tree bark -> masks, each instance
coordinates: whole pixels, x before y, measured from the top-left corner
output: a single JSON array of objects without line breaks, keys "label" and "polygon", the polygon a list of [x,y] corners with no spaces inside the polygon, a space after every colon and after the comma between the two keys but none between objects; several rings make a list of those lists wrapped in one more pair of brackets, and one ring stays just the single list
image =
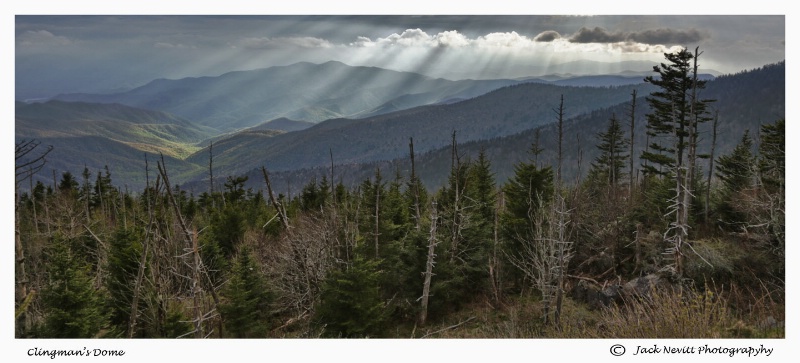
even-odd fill
[{"label": "tree bark", "polygon": [[435,247],[437,243],[436,240],[437,218],[437,208],[435,200],[431,207],[431,225],[425,275],[424,273],[423,293],[421,297],[421,308],[419,320],[419,325],[424,326],[426,322],[428,305],[430,294],[430,286],[433,273],[432,271],[435,264]]}]

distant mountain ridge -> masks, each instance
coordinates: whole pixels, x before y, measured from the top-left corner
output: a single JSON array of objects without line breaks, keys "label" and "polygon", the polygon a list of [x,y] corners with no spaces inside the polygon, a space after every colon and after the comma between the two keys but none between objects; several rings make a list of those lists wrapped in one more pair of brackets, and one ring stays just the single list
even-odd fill
[{"label": "distant mountain ridge", "polygon": [[[15,140],[35,139],[43,145],[52,145],[55,149],[47,157],[47,168],[58,172],[69,171],[76,175],[86,167],[93,172],[108,165],[123,182],[139,187],[144,181],[143,167],[145,154],[149,154],[152,161],[162,153],[178,171],[187,173],[197,167],[181,160],[199,148],[193,145],[215,134],[215,130],[195,125],[187,120],[164,112],[140,109],[118,104],[95,104],[79,102],[47,101],[49,102],[28,104],[20,102],[15,103]],[[52,179],[52,175],[40,174],[39,178]]]},{"label": "distant mountain ridge", "polygon": [[[771,123],[785,117],[785,61],[748,71],[716,77],[701,93],[701,97],[715,99],[714,108],[719,110],[719,125],[715,157],[731,152],[747,129],[753,136],[763,123]],[[597,155],[597,133],[606,131],[610,117],[614,114],[622,123],[627,125],[630,106],[628,97],[627,101],[570,118],[564,123],[565,145],[563,160],[563,175],[566,183],[572,183],[587,174],[592,162]],[[503,183],[514,174],[514,165],[521,161],[529,161],[531,156],[528,151],[535,137],[536,127],[511,135],[479,140],[466,141],[459,138],[458,150],[462,158],[475,160],[480,150],[484,150],[492,165],[492,170],[498,183]],[[396,158],[358,163],[337,162],[335,179],[347,186],[353,186],[374,175],[376,168],[380,168],[384,176],[393,175],[397,170],[407,178],[411,169],[407,154]],[[447,181],[451,152],[449,145],[424,152],[418,152],[416,158],[417,172],[428,190],[436,190]],[[298,192],[305,183],[331,173],[328,166],[321,166],[273,172],[271,176],[278,193]],[[636,170],[640,168],[639,156],[647,140],[645,114],[649,112],[645,99],[647,93],[640,90],[637,100],[634,161]],[[541,165],[555,165],[557,130],[554,122],[540,126],[539,141],[543,151],[538,158]],[[700,153],[708,153],[710,149],[711,122],[701,125]],[[261,188],[258,169],[245,173],[255,181],[251,185],[256,188]],[[707,160],[702,160],[699,165],[703,170],[701,175],[707,175]],[[189,188],[202,183],[197,180],[184,185]],[[567,102],[567,109],[572,106]]]},{"label": "distant mountain ridge", "polygon": [[[449,144],[451,133],[456,129],[459,142],[494,138],[513,134],[556,121],[554,110],[558,107],[562,94],[565,102],[565,117],[569,118],[601,108],[618,104],[628,100],[633,89],[639,89],[640,94],[648,93],[649,85],[635,85],[606,88],[580,87],[566,87],[549,84],[525,83],[502,88],[474,98],[455,103],[418,107],[362,119],[339,119],[327,120],[305,130],[268,137],[257,137],[244,133],[215,142],[213,148],[215,168],[221,173],[235,175],[263,165],[277,171],[312,167],[329,163],[330,152],[339,163],[358,163],[396,158],[407,153],[409,136],[415,139],[415,150],[421,153]],[[200,165],[208,160],[208,152],[205,148],[186,159]]]},{"label": "distant mountain ridge", "polygon": [[291,65],[247,71],[230,72],[216,77],[185,78],[177,80],[159,79],[127,92],[112,94],[67,94],[54,97],[59,100],[101,103],[119,103],[141,108],[165,111],[187,118],[201,125],[209,126],[224,132],[254,126],[273,119],[284,118],[317,122],[328,119],[376,114],[377,110],[394,111],[398,109],[384,105],[407,95],[416,95],[415,104],[404,107],[432,104],[453,97],[469,98],[521,81],[509,80],[452,81],[432,78],[414,73],[393,71],[372,67],[351,67],[339,62],[330,61],[322,64],[315,64],[303,62]]},{"label": "distant mountain ridge", "polygon": [[[513,136],[555,122],[561,94],[564,98],[565,118],[579,126],[569,129],[584,133],[601,129],[607,119],[609,110],[622,111],[634,88],[642,98],[654,89],[648,84],[601,87],[570,87],[547,83],[526,82],[506,86],[476,97],[448,98],[436,104],[402,109],[414,95],[407,94],[393,99],[391,106],[402,110],[361,118],[337,118],[315,124],[284,118],[272,119],[254,126],[221,134],[217,129],[196,125],[187,119],[172,114],[116,104],[53,101],[33,104],[16,103],[16,139],[36,138],[46,145],[54,145],[57,152],[48,157],[48,169],[78,173],[86,166],[93,170],[109,165],[117,183],[139,188],[144,182],[144,155],[153,160],[163,153],[177,183],[201,183],[208,176],[209,144],[213,139],[214,175],[242,175],[266,166],[278,175],[330,165],[330,153],[341,170],[354,169],[407,157],[409,137],[413,137],[417,154],[433,153],[447,145],[454,129],[463,151],[471,150],[469,145],[500,143],[491,154],[494,158],[515,159],[524,155],[529,145],[521,145]],[[720,112],[725,130],[739,134],[745,127],[754,132],[759,122],[768,122],[784,115],[785,62],[756,70],[717,77],[701,95],[722,100],[714,107],[725,107]],[[445,159],[425,159],[420,155],[420,171],[438,169],[434,165]],[[579,119],[593,119],[597,124],[577,123]],[[591,139],[591,133],[582,135],[581,143]],[[38,179],[51,180],[52,175],[37,175]]]}]

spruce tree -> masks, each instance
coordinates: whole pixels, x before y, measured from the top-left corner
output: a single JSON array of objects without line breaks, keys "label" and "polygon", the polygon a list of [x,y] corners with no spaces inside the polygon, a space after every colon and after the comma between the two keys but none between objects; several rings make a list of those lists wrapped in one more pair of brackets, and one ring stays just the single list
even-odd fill
[{"label": "spruce tree", "polygon": [[595,173],[604,180],[606,185],[616,187],[623,176],[623,169],[629,156],[626,152],[629,141],[625,136],[620,124],[613,114],[609,121],[609,124],[605,132],[600,132],[597,136],[600,142],[596,147],[600,150],[600,154],[592,164],[592,173]]},{"label": "spruce tree", "polygon": [[350,265],[331,273],[326,279],[321,290],[321,296],[316,311],[315,319],[318,324],[324,327],[323,336],[337,338],[380,337],[386,317],[379,284],[382,279],[378,260],[369,260],[357,256]]},{"label": "spruce tree", "polygon": [[107,325],[107,317],[103,308],[103,296],[94,288],[88,266],[81,264],[81,259],[76,257],[68,246],[68,241],[59,236],[55,236],[46,250],[46,266],[48,281],[41,294],[41,301],[44,312],[44,320],[40,330],[40,338],[93,338]]},{"label": "spruce tree", "polygon": [[752,154],[753,142],[749,135],[749,130],[744,133],[740,142],[730,154],[720,156],[717,160],[716,174],[722,184],[717,209],[722,226],[735,230],[739,229],[746,221],[747,216],[741,210],[739,206],[741,199],[739,193],[752,187],[754,178],[754,168],[755,160]]},{"label": "spruce tree", "polygon": [[241,249],[231,271],[231,276],[223,292],[224,301],[219,307],[224,323],[226,331],[234,337],[239,338],[261,338],[265,337],[270,328],[270,305],[273,301],[273,297],[260,270],[247,249]]},{"label": "spruce tree", "polygon": [[667,177],[674,182],[674,193],[668,214],[674,216],[664,237],[671,245],[666,254],[671,256],[673,272],[678,276],[683,275],[684,245],[689,244],[689,212],[691,208],[694,187],[696,182],[694,175],[697,155],[696,151],[698,139],[698,124],[711,119],[705,115],[708,104],[713,100],[699,100],[698,91],[704,89],[706,81],[697,80],[697,65],[698,50],[693,54],[684,48],[677,52],[663,54],[670,64],[662,63],[652,69],[659,75],[646,77],[645,81],[659,88],[646,98],[651,110],[647,115],[647,133],[652,142],[641,156],[645,173]]},{"label": "spruce tree", "polygon": [[522,162],[514,166],[515,173],[513,177],[509,179],[503,187],[504,197],[506,202],[505,209],[501,217],[505,242],[503,248],[507,266],[504,270],[509,272],[510,278],[519,284],[524,276],[508,257],[517,255],[522,250],[524,241],[530,241],[535,239],[531,228],[541,214],[545,213],[544,208],[552,198],[554,191],[554,178],[552,166],[539,167],[537,163],[538,154],[542,151],[538,146],[538,142],[534,142],[531,148],[532,160],[528,162]]},{"label": "spruce tree", "polygon": [[781,192],[785,184],[785,119],[780,119],[773,123],[761,125],[761,129],[759,149],[759,161],[758,170],[761,177],[761,181],[769,193]]},{"label": "spruce tree", "polygon": [[133,299],[133,288],[139,267],[139,262],[141,254],[143,236],[136,230],[119,228],[114,234],[109,243],[110,250],[106,269],[108,273],[106,280],[106,287],[109,292],[110,298],[107,303],[110,311],[110,322],[119,332],[126,331],[131,314],[136,313],[131,311],[131,306]]}]

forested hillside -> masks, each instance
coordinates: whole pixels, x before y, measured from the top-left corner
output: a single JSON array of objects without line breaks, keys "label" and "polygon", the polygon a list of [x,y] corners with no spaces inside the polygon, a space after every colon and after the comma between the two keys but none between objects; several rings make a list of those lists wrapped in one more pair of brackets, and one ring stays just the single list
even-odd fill
[{"label": "forested hillside", "polygon": [[[188,187],[177,182],[184,161],[162,158],[146,158],[144,189],[130,190],[115,187],[115,172],[58,173],[50,183],[31,178],[45,169],[48,153],[62,152],[35,141],[16,142],[15,254],[15,336],[19,338],[749,338],[785,338],[785,123],[783,90],[772,87],[783,78],[783,63],[709,82],[697,78],[696,53],[686,51],[670,54],[641,87],[577,88],[562,96],[563,87],[515,93],[529,85],[514,86],[458,104],[417,109],[375,120],[356,134],[338,132],[349,119],[327,121],[304,131],[265,135],[255,131],[244,135],[263,145],[232,153],[243,144],[221,142],[187,159],[206,177]],[[312,149],[316,160],[292,193],[272,169],[287,169],[270,158],[252,173],[233,173],[223,165],[250,162],[248,154],[267,153],[278,142],[299,156],[284,163],[299,163],[310,156],[299,152],[300,145]],[[325,129],[334,130],[339,143],[353,142],[345,137],[387,134],[398,137],[375,139],[357,154],[391,143],[395,164],[347,164],[349,156],[313,137]],[[535,120],[535,126],[493,131],[479,120],[498,118],[498,105],[527,104],[505,115],[506,119]],[[746,92],[765,108],[753,116],[740,107],[738,83],[756,87]],[[429,139],[396,131],[413,119],[445,122],[421,131]],[[342,181],[359,170],[370,172],[352,184]],[[468,112],[476,118],[462,130],[455,127]],[[553,101],[531,103],[537,97]]]}]

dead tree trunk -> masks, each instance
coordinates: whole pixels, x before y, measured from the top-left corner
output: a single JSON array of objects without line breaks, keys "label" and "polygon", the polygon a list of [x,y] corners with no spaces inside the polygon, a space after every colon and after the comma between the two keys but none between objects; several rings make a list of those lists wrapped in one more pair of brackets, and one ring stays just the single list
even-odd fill
[{"label": "dead tree trunk", "polygon": [[452,262],[458,253],[458,249],[460,229],[460,194],[461,192],[459,183],[460,165],[456,140],[456,132],[454,129],[452,136],[451,174],[453,175],[454,181],[453,219],[451,243],[450,262]]},{"label": "dead tree trunk", "polygon": [[[196,338],[205,338],[203,322],[211,318],[219,305],[219,298],[216,292],[216,288],[203,264],[199,251],[196,230],[190,231],[180,211],[180,208],[171,190],[170,184],[163,157],[161,154],[161,162],[157,164],[159,172],[165,184],[165,189],[167,192],[168,198],[173,207],[175,214],[185,238],[188,243],[188,253],[192,254],[193,260],[192,267],[193,271],[192,282],[192,294],[195,305],[195,329],[194,333]],[[202,282],[204,276],[209,285],[208,289],[216,307],[207,313],[202,313],[203,293]]]},{"label": "dead tree trunk", "polygon": [[555,111],[558,117],[558,122],[557,126],[558,130],[558,139],[557,162],[556,183],[560,188],[562,180],[562,152],[563,134],[564,98],[562,93],[560,100],[559,108]]},{"label": "dead tree trunk", "polygon": [[718,110],[714,115],[712,130],[712,137],[710,153],[709,160],[709,168],[707,180],[705,201],[704,212],[704,219],[708,222],[709,206],[710,200],[711,182],[713,173],[714,165],[714,159],[718,122]]},{"label": "dead tree trunk", "polygon": [[437,218],[438,220],[436,203],[434,200],[431,207],[431,224],[430,233],[426,266],[426,270],[424,274],[423,293],[421,297],[421,310],[419,320],[419,324],[424,327],[427,317],[427,312],[430,294],[430,287],[432,276],[434,275],[432,271],[435,264],[435,247],[438,243],[436,242],[436,238]]},{"label": "dead tree trunk", "polygon": [[415,164],[415,160],[413,144],[413,138],[410,138],[409,148],[410,148],[411,175],[410,179],[411,181],[412,192],[414,199],[414,207],[415,229],[420,230],[421,217],[419,195],[419,185],[416,174]]},{"label": "dead tree trunk", "polygon": [[264,177],[267,188],[270,201],[277,210],[278,216],[285,230],[289,230],[290,226],[288,221],[288,217],[285,209],[283,205],[275,198],[271,185],[268,173],[265,167],[262,165],[262,173]]},{"label": "dead tree trunk", "polygon": [[629,198],[632,202],[633,190],[634,186],[637,181],[636,175],[634,169],[634,158],[635,134],[634,136],[635,128],[635,118],[636,96],[637,93],[635,89],[632,92],[632,98],[630,112],[629,116],[630,118],[629,124],[630,126],[630,138],[629,165]]},{"label": "dead tree trunk", "polygon": [[[144,278],[145,267],[147,262],[147,256],[149,248],[149,243],[153,230],[153,226],[155,221],[153,212],[150,206],[149,200],[147,200],[148,220],[148,226],[143,241],[143,250],[140,259],[136,278],[133,289],[133,294],[131,306],[130,315],[128,326],[128,338],[130,339],[134,337],[135,332],[138,320],[139,302],[142,287]],[[149,166],[145,155],[146,191],[149,191],[150,186],[149,179]]]},{"label": "dead tree trunk", "polygon": [[[376,181],[375,190],[375,197],[374,232],[374,236],[375,258],[378,259],[379,257],[379,228],[380,196],[380,192],[381,188],[380,184],[380,180],[376,177]],[[376,176],[379,174],[379,169],[376,169]]]}]

